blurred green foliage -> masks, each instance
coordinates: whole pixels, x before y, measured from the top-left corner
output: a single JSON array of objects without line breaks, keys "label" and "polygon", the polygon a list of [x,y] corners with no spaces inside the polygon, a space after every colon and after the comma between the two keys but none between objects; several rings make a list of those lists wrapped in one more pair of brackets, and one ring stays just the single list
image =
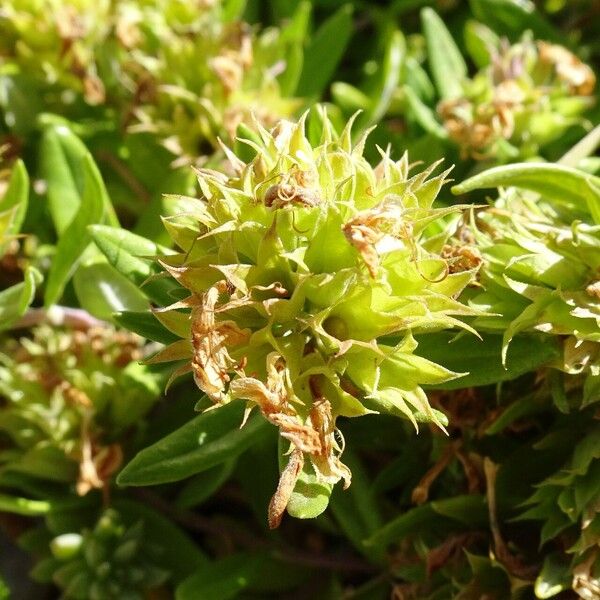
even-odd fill
[{"label": "blurred green foliage", "polygon": [[[600,8],[595,0],[379,0],[193,0],[6,0],[0,8],[0,526],[2,533],[0,597],[25,597],[29,578],[39,583],[35,597],[96,598],[256,599],[271,598],[474,600],[600,598],[600,157],[600,107],[596,80],[600,55]],[[16,569],[10,555],[31,557]]]}]

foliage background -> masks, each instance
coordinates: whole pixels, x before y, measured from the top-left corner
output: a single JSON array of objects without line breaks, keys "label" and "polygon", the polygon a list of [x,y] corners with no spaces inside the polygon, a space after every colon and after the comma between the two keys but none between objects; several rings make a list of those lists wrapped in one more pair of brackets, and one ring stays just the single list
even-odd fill
[{"label": "foliage background", "polygon": [[[111,2],[10,0],[0,8],[0,255],[0,397],[0,504],[3,534],[2,573],[14,597],[145,598],[593,598],[600,597],[599,483],[600,445],[597,402],[600,398],[598,289],[600,204],[597,88],[589,89],[600,55],[600,16],[593,0],[531,2],[518,0],[347,2],[316,0],[309,2]],[[353,139],[375,124],[364,152],[372,166],[380,160],[376,143],[398,161],[406,149],[411,162],[454,164],[455,187],[443,186],[436,205],[444,215],[419,238],[420,251],[444,256],[457,271],[472,271],[480,285],[466,287],[459,300],[471,308],[461,319],[481,336],[414,330],[419,355],[465,378],[430,382],[424,366],[418,373],[432,408],[447,418],[447,434],[431,424],[414,425],[392,413],[337,419],[346,443],[342,459],[352,472],[352,486],[299,493],[301,520],[285,516],[280,529],[268,530],[267,506],[279,479],[281,446],[277,430],[256,413],[240,431],[243,407],[239,401],[199,414],[209,404],[189,375],[174,382],[163,395],[173,365],[140,363],[167,345],[189,336],[189,326],[147,310],[185,298],[183,287],[163,275],[160,263],[194,227],[173,217],[196,209],[188,198],[200,194],[193,167],[232,173],[220,139],[247,163],[261,146],[259,123],[270,129],[282,118],[295,120],[318,102],[324,103],[333,129],[339,133],[357,110]],[[492,68],[505,43],[510,67],[521,60],[519,104],[497,104],[498,80]],[[542,50],[532,39],[563,45],[583,62],[560,55],[567,74],[540,72]],[[316,147],[324,126],[323,113],[313,108],[306,121],[307,142]],[[474,207],[459,223],[456,202]],[[463,144],[478,124],[480,137]],[[169,356],[190,362],[186,353]]]}]

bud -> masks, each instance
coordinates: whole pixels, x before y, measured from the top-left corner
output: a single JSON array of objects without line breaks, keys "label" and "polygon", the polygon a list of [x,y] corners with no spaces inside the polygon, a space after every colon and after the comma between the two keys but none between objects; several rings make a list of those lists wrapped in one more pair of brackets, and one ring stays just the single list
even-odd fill
[{"label": "bud", "polygon": [[53,580],[68,598],[87,598],[100,600],[114,598],[145,597],[147,591],[158,587],[169,577],[169,573],[155,564],[154,554],[156,549],[144,544],[144,530],[142,521],[129,527],[124,524],[119,513],[113,509],[106,509],[93,529],[84,529],[80,532],[62,534],[53,539],[50,544],[56,563]]}]

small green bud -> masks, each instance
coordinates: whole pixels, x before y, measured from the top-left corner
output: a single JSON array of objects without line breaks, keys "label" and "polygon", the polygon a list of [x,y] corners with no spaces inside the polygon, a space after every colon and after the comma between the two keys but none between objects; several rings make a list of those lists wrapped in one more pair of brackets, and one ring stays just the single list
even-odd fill
[{"label": "small green bud", "polygon": [[50,546],[53,555],[60,560],[69,560],[78,554],[81,550],[83,539],[81,535],[76,533],[66,533],[58,536],[51,541]]}]

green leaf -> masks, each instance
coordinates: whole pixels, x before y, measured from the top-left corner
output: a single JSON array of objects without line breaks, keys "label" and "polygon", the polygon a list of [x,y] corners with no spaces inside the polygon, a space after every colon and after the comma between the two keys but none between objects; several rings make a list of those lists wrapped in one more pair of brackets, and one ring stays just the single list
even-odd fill
[{"label": "green leaf", "polygon": [[200,505],[216,492],[225,482],[231,474],[235,465],[235,460],[231,460],[215,466],[191,478],[180,491],[175,502],[176,506],[183,508],[191,508]]},{"label": "green leaf", "polygon": [[[309,519],[314,518],[323,513],[327,508],[333,488],[333,485],[321,482],[318,478],[314,468],[308,459],[304,459],[304,463],[286,508],[288,514],[296,518],[303,519]],[[278,448],[279,468],[280,474],[284,470],[289,460],[287,452],[289,445],[281,436],[278,441]]]},{"label": "green leaf", "polygon": [[48,278],[44,301],[46,306],[56,303],[60,298],[68,281],[74,273],[81,257],[91,240],[87,227],[100,221],[104,212],[104,188],[101,177],[91,157],[88,153],[83,160],[83,171],[85,175],[84,189],[80,204],[75,216],[63,233],[57,245],[55,254]]},{"label": "green leaf", "polygon": [[593,155],[600,145],[600,125],[598,125],[561,157],[558,161],[559,164],[570,167],[576,168],[583,160]]},{"label": "green leaf", "polygon": [[18,72],[13,60],[3,59],[2,68],[0,75],[0,117],[3,124],[3,132],[7,130],[19,136],[25,137],[31,134],[36,125],[36,114],[43,109],[43,100],[39,88],[40,79],[32,74]]},{"label": "green leaf", "polygon": [[82,265],[78,268],[73,278],[74,289],[81,307],[97,318],[112,321],[114,312],[131,311],[144,311],[148,306],[148,301],[142,292],[134,284],[119,273],[109,264],[103,261],[99,261],[90,264]]},{"label": "green leaf", "polygon": [[224,22],[238,21],[241,20],[245,9],[246,8],[247,0],[226,0],[223,4],[223,8],[222,17]]},{"label": "green leaf", "polygon": [[421,16],[423,31],[427,44],[428,58],[434,82],[441,98],[446,99],[460,97],[462,93],[462,82],[467,78],[467,66],[458,47],[443,21],[432,8],[426,7],[421,12]]},{"label": "green leaf", "polygon": [[332,84],[331,89],[331,94],[336,104],[344,110],[347,114],[352,114],[358,110],[367,110],[372,102],[368,95],[352,85],[340,81]]},{"label": "green leaf", "polygon": [[436,92],[435,88],[428,74],[415,57],[408,54],[403,63],[402,82],[414,92],[419,98],[428,103],[432,103],[435,100]]},{"label": "green leaf", "polygon": [[266,559],[266,555],[253,553],[255,554],[236,554],[215,562],[203,565],[191,576],[180,584],[175,591],[175,600],[195,600],[202,598],[220,600],[226,600],[237,597],[239,593],[250,585],[256,573],[260,563]]},{"label": "green leaf", "polygon": [[128,523],[134,524],[142,520],[144,524],[144,544],[155,553],[154,559],[157,564],[171,572],[173,579],[178,583],[191,575],[208,563],[207,559],[199,547],[190,537],[168,518],[151,509],[145,504],[125,499],[115,499],[114,506]]},{"label": "green leaf", "polygon": [[101,225],[90,225],[89,230],[94,241],[107,260],[109,264],[144,292],[149,299],[160,305],[166,305],[172,303],[172,298],[169,293],[174,287],[174,281],[169,278],[155,278],[145,284],[146,280],[157,272],[150,259],[146,258],[170,252],[165,248],[160,246],[145,238],[132,233],[124,229]]},{"label": "green leaf", "polygon": [[[0,200],[0,213],[12,210],[14,210],[10,223],[3,235],[10,236],[19,232],[27,211],[29,194],[29,178],[23,160],[19,159],[14,164],[8,186],[4,195]],[[2,253],[0,247],[0,255]]]},{"label": "green leaf", "polygon": [[436,513],[462,523],[473,528],[480,527],[488,524],[488,511],[487,502],[484,496],[473,494],[435,500],[431,502],[431,506]]},{"label": "green leaf", "polygon": [[124,311],[113,316],[113,320],[118,324],[128,330],[138,334],[150,340],[165,344],[169,344],[180,339],[179,337],[164,327],[156,318],[154,314],[149,311],[138,312]]},{"label": "green leaf", "polygon": [[236,130],[236,135],[234,145],[234,151],[236,155],[245,162],[251,162],[256,155],[256,148],[243,141],[246,140],[260,146],[261,142],[260,137],[255,131],[242,122],[238,126]]},{"label": "green leaf", "polygon": [[359,118],[359,125],[356,129],[356,134],[360,133],[361,129],[367,127],[380,121],[384,116],[387,111],[395,91],[399,83],[402,70],[402,64],[404,57],[406,48],[404,37],[400,31],[394,31],[390,36],[385,52],[382,66],[378,74],[377,82],[370,95],[372,99],[368,108]]},{"label": "green leaf", "polygon": [[534,415],[544,411],[547,408],[530,395],[526,395],[513,402],[503,410],[499,417],[494,420],[485,431],[486,435],[494,435],[501,432],[512,423],[520,419]]},{"label": "green leaf", "polygon": [[17,459],[4,466],[5,469],[19,473],[21,473],[47,480],[62,482],[74,482],[77,477],[78,466],[76,462],[68,458],[63,451],[54,446],[38,444]]},{"label": "green leaf", "polygon": [[[352,473],[352,484],[348,490],[344,490],[339,486],[335,486],[330,501],[331,511],[346,535],[360,552],[366,552],[362,542],[382,526],[382,520],[374,489],[363,465],[356,456],[346,449],[343,456],[343,461],[350,469]],[[379,562],[383,558],[371,549],[367,553],[370,560]]]},{"label": "green leaf", "polygon": [[478,68],[483,68],[490,64],[493,52],[499,47],[500,41],[498,37],[490,28],[483,24],[473,20],[468,20],[465,26],[464,33],[465,44],[471,58]]},{"label": "green leaf", "polygon": [[0,292],[0,331],[9,327],[18,319],[23,316],[34,299],[36,290],[42,281],[42,276],[36,268],[30,266],[26,268],[24,275],[24,281]]},{"label": "green leaf", "polygon": [[[309,34],[309,28],[312,11],[312,3],[307,0],[299,1],[292,14],[287,15],[287,22],[281,28],[281,38],[287,41],[303,42]],[[292,4],[287,3],[288,10]]]},{"label": "green leaf", "polygon": [[51,506],[49,502],[10,496],[4,494],[0,494],[0,511],[27,516],[36,516],[44,514],[51,510]]},{"label": "green leaf", "polygon": [[[365,541],[365,546],[385,546],[417,531],[421,532],[427,529],[435,529],[448,520],[457,521],[474,529],[487,522],[487,512],[485,499],[480,495],[463,495],[435,501],[411,509],[390,521]],[[444,522],[440,521],[440,517],[444,519]]]},{"label": "green leaf", "polygon": [[323,483],[319,481],[313,468],[307,459],[304,465],[291,496],[286,509],[291,516],[301,519],[311,519],[316,517],[325,511],[329,503],[331,493],[333,489],[332,485]]},{"label": "green leaf", "polygon": [[416,122],[426,131],[430,133],[439,139],[446,139],[448,134],[436,117],[436,113],[419,98],[415,93],[412,88],[405,86],[403,90],[408,105]]},{"label": "green leaf", "polygon": [[364,542],[365,546],[370,547],[384,547],[393,542],[399,540],[408,535],[430,524],[435,517],[435,513],[429,504],[412,508],[398,516],[378,530]]},{"label": "green leaf", "polygon": [[521,36],[524,31],[531,30],[539,38],[564,44],[565,37],[536,11],[535,4],[529,0],[470,0],[471,9],[475,17],[480,21],[486,24],[499,34],[504,35]]},{"label": "green leaf", "polygon": [[78,164],[87,151],[84,145],[78,138],[74,138],[69,129],[65,126],[48,127],[43,134],[40,149],[40,164],[42,174],[48,186],[47,193],[50,212],[56,231],[60,234],[64,232],[75,216],[79,208],[81,195],[84,184]]},{"label": "green leaf", "polygon": [[153,445],[141,451],[126,465],[117,478],[117,484],[124,486],[138,486],[177,481],[213,467],[237,456],[250,446],[268,425],[261,415],[254,414],[240,430],[245,406],[243,402],[232,402],[224,406],[205,412]]},{"label": "green leaf", "polygon": [[556,164],[536,163],[518,163],[510,165],[494,167],[472,177],[452,188],[452,192],[457,195],[480,189],[510,186],[526,189],[540,194],[549,200],[563,204],[567,204],[582,210],[586,208],[592,216],[595,223],[600,225],[600,178],[586,173],[573,168]]},{"label": "green leaf", "polygon": [[352,6],[348,4],[341,8],[324,22],[312,38],[304,53],[304,62],[301,76],[296,89],[298,94],[304,97],[320,97],[328,83],[334,74],[353,32]]},{"label": "green leaf", "polygon": [[502,335],[483,335],[481,340],[469,335],[463,335],[457,338],[454,332],[440,332],[433,334],[417,336],[418,342],[417,354],[454,372],[464,372],[469,373],[457,380],[452,380],[431,386],[436,389],[458,389],[492,384],[517,378],[521,375],[534,370],[550,362],[560,356],[561,350],[558,343],[541,336],[516,336],[509,347],[505,368],[502,363]]},{"label": "green leaf", "polygon": [[282,96],[293,96],[298,88],[303,69],[304,59],[304,51],[300,42],[295,42],[289,46],[286,52],[286,63],[285,70],[278,76],[278,80]]},{"label": "green leaf", "polygon": [[542,568],[535,582],[535,597],[541,600],[551,598],[568,589],[570,589],[572,576],[571,575],[568,561],[564,560],[564,556],[558,553],[554,553],[546,556]]},{"label": "green leaf", "polygon": [[[82,141],[64,124],[53,124],[46,127],[42,138],[40,154],[41,172],[47,184],[47,193],[51,217],[58,234],[64,234],[78,212],[85,192],[91,156]],[[100,175],[95,164],[93,164],[94,175],[99,181],[99,188],[104,206],[105,213],[110,224],[118,227],[118,221],[105,189]]]}]

